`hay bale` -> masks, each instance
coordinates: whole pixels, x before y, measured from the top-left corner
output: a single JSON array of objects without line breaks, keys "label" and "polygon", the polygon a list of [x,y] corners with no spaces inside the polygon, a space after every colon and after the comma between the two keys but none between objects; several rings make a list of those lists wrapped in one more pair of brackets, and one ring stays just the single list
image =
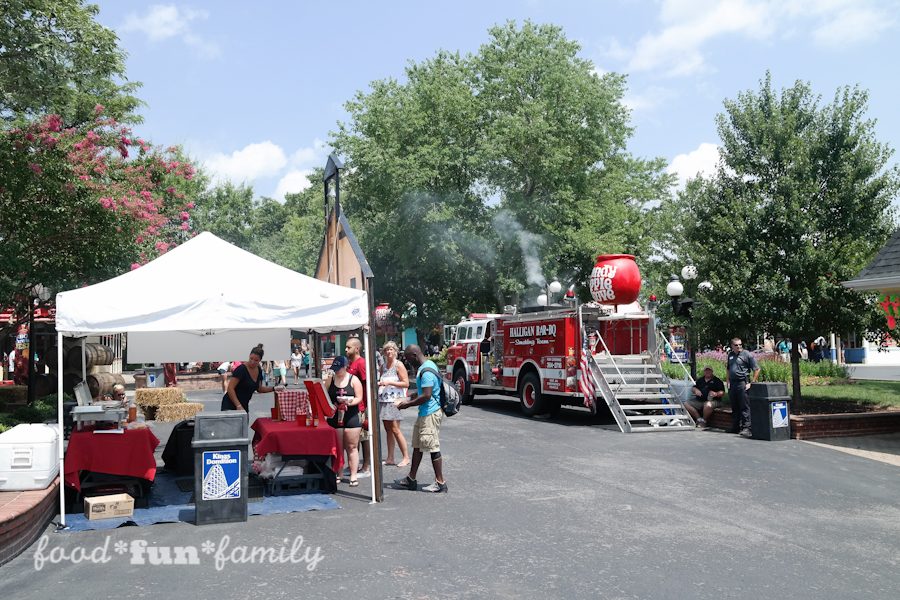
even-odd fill
[{"label": "hay bale", "polygon": [[182,403],[186,402],[187,399],[183,391],[177,387],[169,387],[167,388],[143,388],[135,391],[135,403],[141,407],[158,407]]},{"label": "hay bale", "polygon": [[183,402],[176,404],[171,404],[159,406],[156,410],[156,420],[160,422],[175,422],[193,418],[198,413],[203,410],[203,403]]}]

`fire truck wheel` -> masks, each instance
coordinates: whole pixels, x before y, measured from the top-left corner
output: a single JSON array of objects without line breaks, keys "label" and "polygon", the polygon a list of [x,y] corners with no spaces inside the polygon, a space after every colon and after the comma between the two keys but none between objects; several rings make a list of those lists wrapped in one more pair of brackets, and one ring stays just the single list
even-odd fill
[{"label": "fire truck wheel", "polygon": [[535,373],[527,373],[523,379],[520,390],[520,400],[522,411],[529,416],[533,416],[547,412],[545,405],[547,405],[542,396],[539,376]]},{"label": "fire truck wheel", "polygon": [[467,383],[464,369],[458,368],[454,370],[453,377],[453,381],[459,393],[462,404],[471,404],[474,398],[474,394],[470,393],[467,393]]}]

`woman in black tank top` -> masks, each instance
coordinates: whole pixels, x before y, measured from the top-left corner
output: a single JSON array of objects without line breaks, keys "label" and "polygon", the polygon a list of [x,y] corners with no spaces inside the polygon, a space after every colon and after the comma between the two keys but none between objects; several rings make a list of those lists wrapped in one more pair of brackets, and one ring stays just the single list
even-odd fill
[{"label": "woman in black tank top", "polygon": [[358,447],[361,430],[361,423],[359,408],[363,395],[363,387],[359,379],[347,372],[347,359],[343,356],[339,356],[334,359],[331,368],[333,374],[324,381],[332,404],[336,407],[342,402],[347,404],[342,426],[337,423],[337,414],[327,420],[328,424],[337,429],[343,439],[343,447],[346,452],[350,473],[349,486],[354,487],[358,486],[357,474],[359,463]]}]

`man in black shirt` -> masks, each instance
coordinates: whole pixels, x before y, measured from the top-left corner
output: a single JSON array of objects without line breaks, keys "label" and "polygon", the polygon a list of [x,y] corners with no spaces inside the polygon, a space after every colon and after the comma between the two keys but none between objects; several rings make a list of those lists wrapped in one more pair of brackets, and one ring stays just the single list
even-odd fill
[{"label": "man in black shirt", "polygon": [[685,407],[700,428],[706,428],[714,409],[721,404],[721,399],[724,395],[725,389],[723,381],[714,375],[711,367],[706,367],[703,372],[703,377],[697,379],[692,389],[693,396],[685,403]]},{"label": "man in black shirt", "polygon": [[743,348],[741,338],[733,338],[731,342],[731,350],[727,358],[727,365],[729,385],[729,392],[732,408],[732,432],[737,433],[746,438],[752,437],[751,428],[751,414],[747,393],[754,382],[758,381],[760,370],[758,363],[751,353]]}]

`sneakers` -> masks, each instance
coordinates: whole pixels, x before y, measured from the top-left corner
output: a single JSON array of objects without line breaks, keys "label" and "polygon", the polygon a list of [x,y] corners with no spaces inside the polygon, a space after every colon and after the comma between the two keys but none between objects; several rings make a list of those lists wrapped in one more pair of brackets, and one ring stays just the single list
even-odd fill
[{"label": "sneakers", "polygon": [[407,489],[415,492],[418,488],[416,480],[412,479],[408,476],[407,476],[402,479],[398,479],[394,481],[394,485],[399,488],[403,489]]},{"label": "sneakers", "polygon": [[423,491],[433,493],[448,493],[448,487],[446,483],[438,483],[436,480],[435,482],[423,488]]},{"label": "sneakers", "polygon": [[745,428],[740,431],[740,436],[746,438],[751,438],[752,436],[751,430],[749,428]]},{"label": "sneakers", "polygon": [[701,429],[706,429],[707,427],[707,422],[702,418],[698,418],[696,421],[696,426]]}]

